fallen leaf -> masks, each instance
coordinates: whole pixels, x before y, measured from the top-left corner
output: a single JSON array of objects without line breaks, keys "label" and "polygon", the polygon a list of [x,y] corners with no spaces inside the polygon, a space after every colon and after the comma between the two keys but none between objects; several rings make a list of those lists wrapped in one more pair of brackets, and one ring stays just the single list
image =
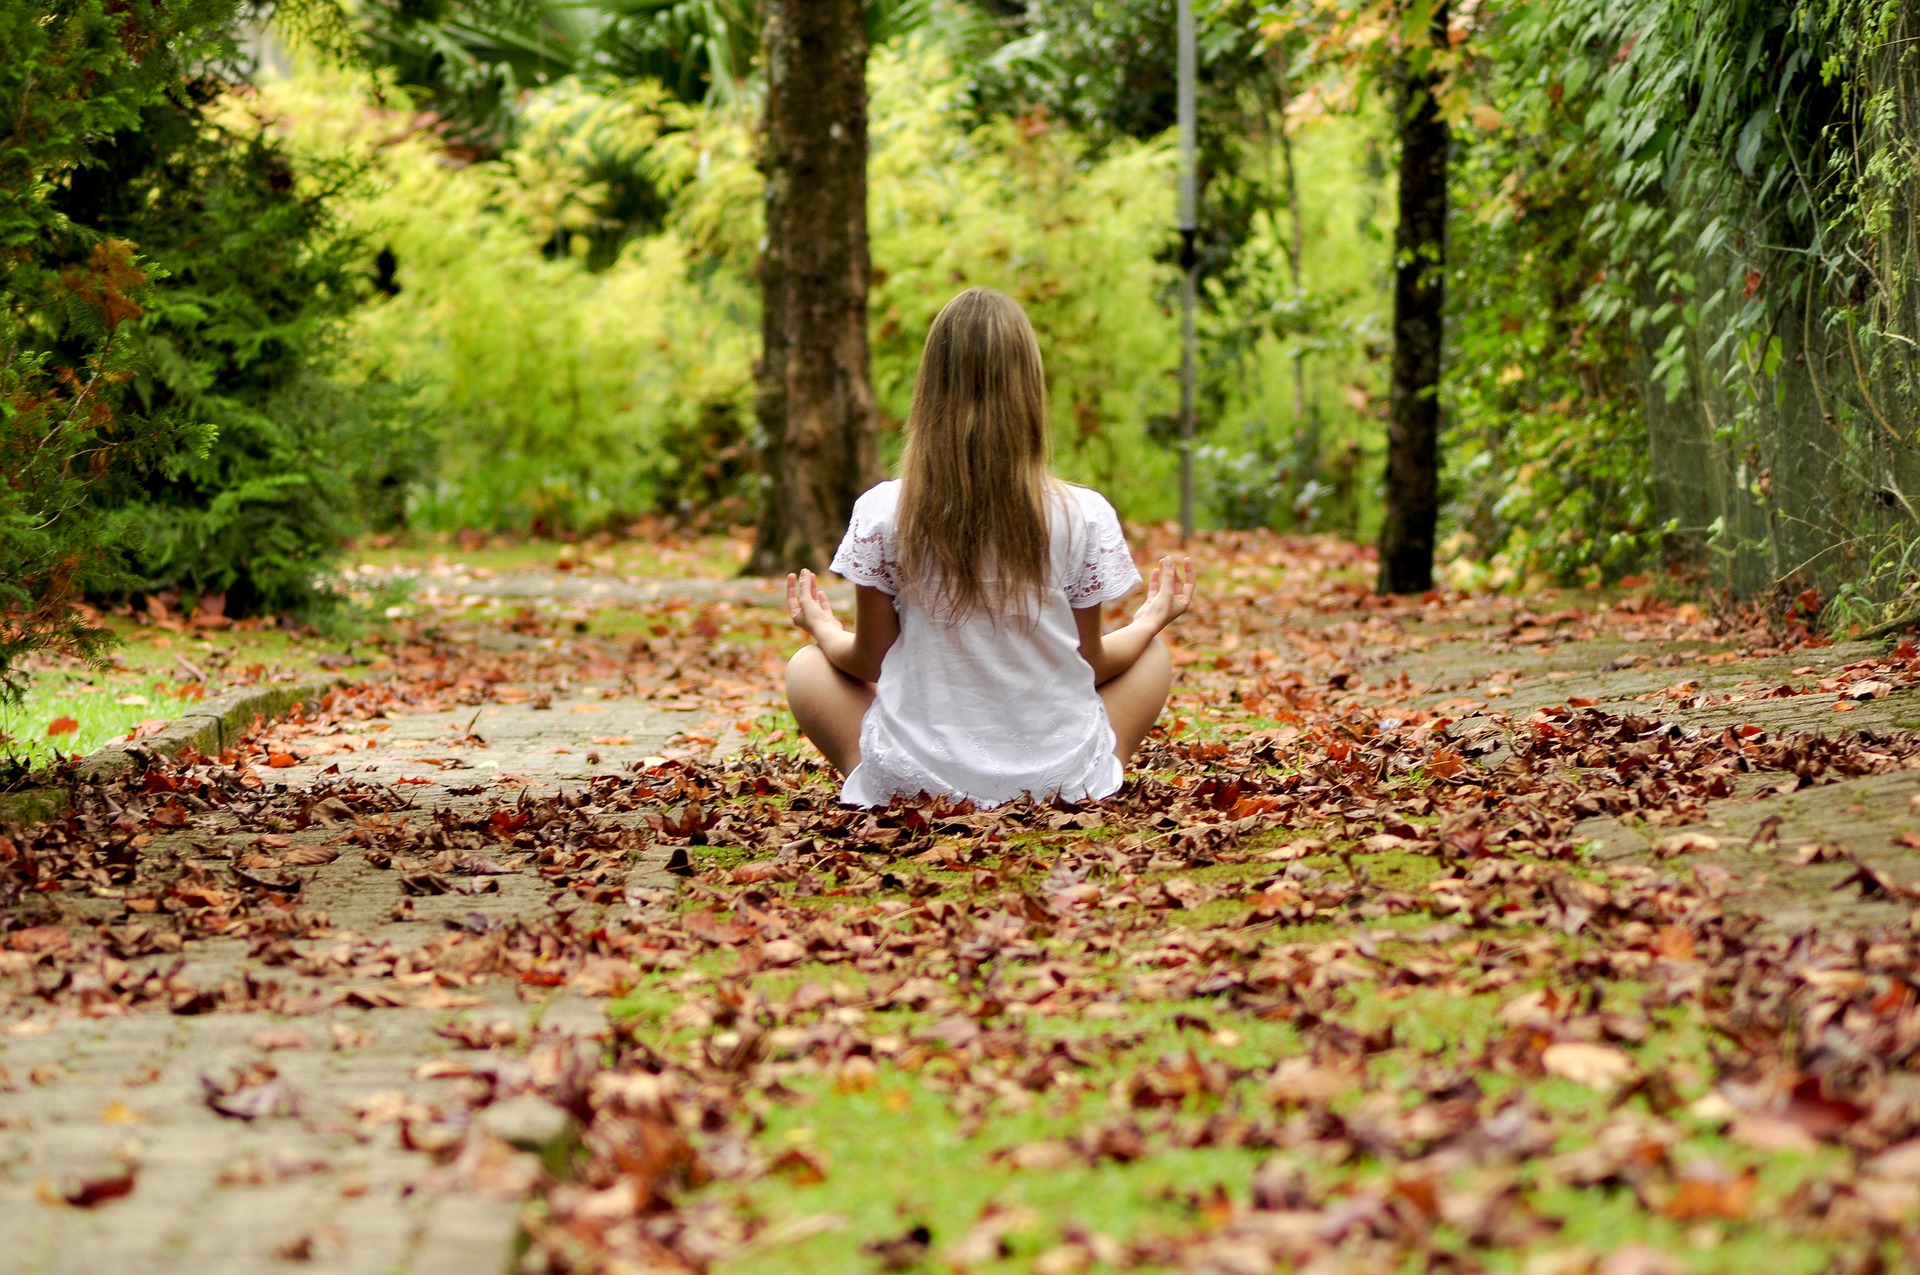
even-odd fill
[{"label": "fallen leaf", "polygon": [[1594,1089],[1606,1091],[1619,1087],[1638,1074],[1638,1067],[1625,1052],[1615,1047],[1583,1042],[1559,1042],[1546,1047],[1541,1054],[1541,1064],[1548,1074],[1564,1078]]},{"label": "fallen leaf", "polygon": [[788,1179],[794,1186],[814,1186],[826,1181],[827,1173],[824,1164],[817,1155],[799,1147],[787,1147],[769,1163],[769,1171]]},{"label": "fallen leaf", "polygon": [[340,857],[341,850],[337,847],[309,845],[305,846],[293,847],[280,856],[281,865],[288,867],[301,867],[318,866],[334,862]]},{"label": "fallen leaf", "polygon": [[137,1165],[123,1164],[78,1179],[65,1185],[59,1192],[59,1198],[68,1205],[77,1208],[92,1208],[104,1203],[129,1196],[135,1189],[137,1178]]},{"label": "fallen leaf", "polygon": [[116,1125],[142,1123],[146,1117],[130,1108],[120,1100],[114,1099],[103,1110],[100,1118],[103,1123]]},{"label": "fallen leaf", "polygon": [[1663,838],[1655,847],[1656,856],[1667,857],[1689,853],[1711,853],[1720,849],[1720,839],[1707,834],[1695,832],[1682,832]]},{"label": "fallen leaf", "polygon": [[311,1048],[313,1039],[305,1032],[296,1028],[267,1028],[254,1033],[249,1039],[249,1044],[258,1049],[268,1051]]}]

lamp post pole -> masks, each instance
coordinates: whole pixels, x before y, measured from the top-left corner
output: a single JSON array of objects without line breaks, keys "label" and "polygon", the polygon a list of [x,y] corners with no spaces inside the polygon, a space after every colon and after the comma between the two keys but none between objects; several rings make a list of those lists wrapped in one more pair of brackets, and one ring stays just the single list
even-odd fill
[{"label": "lamp post pole", "polygon": [[1195,342],[1194,319],[1198,268],[1196,246],[1196,37],[1192,0],[1177,0],[1178,227],[1181,238],[1181,313],[1182,346],[1180,380],[1179,448],[1180,460],[1180,520],[1183,542],[1194,529],[1193,443],[1195,426]]}]

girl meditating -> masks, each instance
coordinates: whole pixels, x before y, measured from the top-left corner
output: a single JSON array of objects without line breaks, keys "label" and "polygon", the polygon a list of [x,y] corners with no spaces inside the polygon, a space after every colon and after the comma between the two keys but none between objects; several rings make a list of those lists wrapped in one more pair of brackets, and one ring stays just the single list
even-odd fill
[{"label": "girl meditating", "polygon": [[845,777],[841,801],[858,806],[884,805],[896,795],[942,794],[987,808],[1027,795],[1077,802],[1105,799],[1121,787],[1124,767],[1166,703],[1172,664],[1159,632],[1188,609],[1194,592],[1191,562],[1162,559],[1131,624],[1103,634],[1100,608],[1141,582],[1114,510],[1101,495],[1053,478],[1047,463],[1046,389],[1039,346],[1021,306],[998,291],[974,287],[948,302],[929,332],[906,428],[901,479],[880,483],[860,497],[831,569],[856,585],[855,628],[844,628],[811,571],[788,576],[788,608],[794,623],[814,638],[787,665],[786,696],[801,730]]}]

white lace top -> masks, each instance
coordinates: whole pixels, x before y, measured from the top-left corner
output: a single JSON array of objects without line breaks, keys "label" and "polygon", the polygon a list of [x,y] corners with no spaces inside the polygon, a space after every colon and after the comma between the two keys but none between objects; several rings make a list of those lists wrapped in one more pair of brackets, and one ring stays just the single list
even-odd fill
[{"label": "white lace top", "polygon": [[888,480],[861,496],[831,567],[837,575],[894,595],[901,633],[884,658],[874,702],[863,719],[860,741],[861,762],[846,779],[841,800],[854,806],[883,805],[895,794],[946,794],[991,807],[1027,794],[1077,801],[1102,799],[1120,788],[1124,774],[1091,668],[1081,656],[1074,612],[1123,596],[1141,581],[1113,507],[1096,491],[1063,485],[1052,515],[1052,583],[1032,629],[979,613],[954,623],[916,606],[896,574],[895,533],[900,483]]}]

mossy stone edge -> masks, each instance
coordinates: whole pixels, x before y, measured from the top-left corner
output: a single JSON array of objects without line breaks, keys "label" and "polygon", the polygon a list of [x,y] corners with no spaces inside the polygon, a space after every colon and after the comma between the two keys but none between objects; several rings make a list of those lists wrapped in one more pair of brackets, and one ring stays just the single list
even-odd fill
[{"label": "mossy stone edge", "polygon": [[[285,714],[301,704],[318,702],[330,691],[348,683],[351,679],[328,677],[286,684],[247,688],[218,697],[175,719],[159,732],[134,742],[114,741],[80,762],[75,773],[81,782],[111,780],[142,768],[154,757],[174,757],[191,749],[215,757],[237,742],[256,721]],[[0,795],[0,825],[26,826],[58,818],[69,809],[69,793],[65,787],[45,786]]]}]

